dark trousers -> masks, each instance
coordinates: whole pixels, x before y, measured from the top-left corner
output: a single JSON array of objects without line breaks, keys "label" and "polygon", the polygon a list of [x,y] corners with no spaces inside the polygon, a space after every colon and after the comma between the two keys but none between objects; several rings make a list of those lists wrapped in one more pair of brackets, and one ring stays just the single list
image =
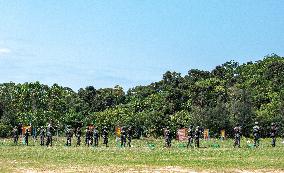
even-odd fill
[{"label": "dark trousers", "polygon": [[240,146],[240,137],[235,137],[234,143],[234,147],[238,146],[239,148]]},{"label": "dark trousers", "polygon": [[274,147],[276,146],[276,137],[272,137],[272,144],[271,142],[273,148]]},{"label": "dark trousers", "polygon": [[40,145],[43,146],[44,146],[44,136],[40,136]]},{"label": "dark trousers", "polygon": [[200,147],[200,143],[199,138],[195,138],[195,147],[199,148]]},{"label": "dark trousers", "polygon": [[171,147],[171,139],[170,138],[166,138],[165,140],[166,144],[166,147]]},{"label": "dark trousers", "polygon": [[259,146],[259,138],[255,137],[254,140],[254,146],[257,147]]},{"label": "dark trousers", "polygon": [[189,137],[188,139],[187,148],[190,146],[193,147],[192,145],[193,143],[193,137]]},{"label": "dark trousers", "polygon": [[127,138],[123,137],[121,139],[121,147],[125,147],[126,143],[126,139]]},{"label": "dark trousers", "polygon": [[77,136],[77,146],[80,146],[81,140],[81,136]]},{"label": "dark trousers", "polygon": [[108,138],[106,137],[102,140],[105,142],[103,142],[106,146],[107,148],[108,146]]},{"label": "dark trousers", "polygon": [[71,137],[67,137],[67,141],[66,144],[67,146],[71,146]]},{"label": "dark trousers", "polygon": [[128,147],[131,147],[131,144],[132,138],[128,137]]},{"label": "dark trousers", "polygon": [[18,143],[18,137],[14,137],[14,144],[17,145]]},{"label": "dark trousers", "polygon": [[90,138],[86,138],[86,145],[88,145],[88,148],[91,143],[91,139]]},{"label": "dark trousers", "polygon": [[46,145],[49,146],[49,145],[52,146],[52,138],[53,137],[49,136],[48,135]]},{"label": "dark trousers", "polygon": [[94,146],[96,146],[97,148],[98,144],[98,138],[96,136],[94,139]]},{"label": "dark trousers", "polygon": [[28,137],[26,135],[25,139],[25,143],[28,147]]}]

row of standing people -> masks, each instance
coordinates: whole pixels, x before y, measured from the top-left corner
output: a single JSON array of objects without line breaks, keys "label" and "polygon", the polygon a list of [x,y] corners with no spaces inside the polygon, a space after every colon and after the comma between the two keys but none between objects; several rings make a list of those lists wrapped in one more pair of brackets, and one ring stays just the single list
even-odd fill
[{"label": "row of standing people", "polygon": [[[99,136],[100,138],[99,132],[96,127],[92,128],[90,127],[86,127],[85,134],[85,145],[88,146],[92,146],[96,147],[98,146]],[[71,146],[72,142],[73,135],[75,134],[76,139],[77,137],[77,141],[76,145],[79,146],[81,145],[82,131],[81,127],[77,127],[74,134],[72,127],[71,129],[71,126],[67,126],[65,131],[66,139],[66,146]],[[103,144],[105,144],[107,148],[108,146],[108,135],[109,133],[106,126],[102,130],[101,135],[103,139]],[[40,138],[41,144],[44,143],[45,134],[43,128],[40,129],[43,129],[43,133],[40,133]],[[48,133],[47,134],[48,136]]]},{"label": "row of standing people", "polygon": [[121,147],[126,147],[126,138],[127,140],[127,146],[130,147],[131,147],[132,135],[133,135],[132,130],[132,128],[130,127],[126,130],[125,126],[124,128],[123,126],[121,129],[120,139],[121,137],[120,141],[121,139]]},{"label": "row of standing people", "polygon": [[[108,146],[108,141],[109,143],[108,137],[109,133],[106,126],[101,130],[101,135],[96,127],[92,128],[90,127],[86,127],[85,134],[85,145],[87,146],[91,146],[98,147],[100,135],[103,139],[103,143],[107,148]],[[51,131],[55,129],[49,124],[48,125],[46,129],[45,128],[41,126],[39,130],[40,144],[42,146],[46,145],[47,146],[52,146],[52,133]],[[124,147],[126,146],[126,141],[127,139],[127,144],[130,148],[131,147],[132,135],[132,130],[130,126],[126,131],[126,128],[124,127],[122,128],[121,129],[121,136],[120,134],[121,142],[121,146]],[[65,131],[66,137],[66,146],[71,146],[72,138],[74,134],[73,129],[69,126],[67,126]],[[82,132],[81,127],[77,127],[75,131],[75,135],[77,139],[77,141],[76,145],[79,146],[81,145]],[[18,145],[19,135],[19,131],[17,127],[14,127],[13,132],[13,134],[14,144]],[[29,145],[29,139],[30,133],[29,129],[26,129],[23,135],[23,140],[25,145]]]},{"label": "row of standing people", "polygon": [[[188,136],[187,148],[191,147],[195,147],[199,148],[200,146],[200,138],[202,134],[202,129],[198,126],[194,129],[192,125],[190,125],[187,132]],[[259,147],[259,143],[261,136],[261,132],[260,134],[261,129],[257,122],[255,122],[255,124],[253,127],[253,133],[254,143],[254,147]],[[242,134],[242,129],[240,125],[238,123],[235,128],[234,126],[234,147],[240,147],[240,143]],[[276,146],[276,139],[277,127],[275,123],[272,123],[270,127],[270,136],[272,140],[271,142],[271,146],[274,147]],[[171,133],[168,127],[167,127],[164,132],[165,140],[165,146],[167,147],[171,147],[171,142],[172,140]]]},{"label": "row of standing people", "polygon": [[[98,147],[100,135],[98,129],[95,127],[86,127],[85,134],[85,145],[90,146]],[[126,127],[122,127],[121,130],[121,136],[120,134],[121,142],[121,147],[125,147],[126,145],[126,140],[128,140],[127,143],[128,146],[131,147],[132,135],[132,130],[130,126],[126,132]],[[108,136],[109,132],[108,131],[106,126],[102,128],[101,136],[103,139],[103,143],[107,148],[108,146],[108,141],[109,143]],[[71,146],[71,142],[73,135],[72,128],[71,130],[70,126],[67,126],[66,131],[66,135],[67,139],[66,142],[66,146]],[[81,140],[82,132],[81,127],[77,127],[76,132],[75,130],[75,135],[77,139],[77,146],[80,146],[81,144]]]},{"label": "row of standing people", "polygon": [[[39,130],[40,141],[40,145],[42,146],[46,145],[47,146],[52,146],[52,133],[51,131],[55,129],[50,125],[52,124],[48,124],[46,130],[44,129],[46,128],[41,127]],[[14,144],[17,145],[19,140],[19,130],[17,126],[16,125],[13,129],[12,133],[13,133]],[[23,143],[26,145],[30,144],[29,143],[29,138],[31,131],[30,133],[29,129],[26,129],[24,133],[23,134]],[[46,136],[46,141],[45,139]]]},{"label": "row of standing people", "polygon": [[[89,127],[86,127],[85,134],[86,132],[85,141],[85,145],[90,146],[98,147],[98,144],[100,136],[98,129],[95,126],[93,129]],[[108,146],[108,141],[109,143],[108,137],[109,131],[108,133],[107,127],[103,127],[101,134],[101,136],[103,139],[103,143],[107,148]],[[80,143],[81,139],[80,139],[82,132],[80,127],[78,127],[76,131],[77,142],[77,146],[80,146]]]},{"label": "row of standing people", "polygon": [[[259,122],[255,122],[255,126],[254,124],[253,129],[254,147],[259,147],[260,140],[261,136],[261,129],[258,123]],[[238,123],[235,128],[234,126],[234,147],[240,147],[242,133],[242,129],[240,125]],[[277,127],[275,123],[271,123],[270,130],[270,132],[269,136],[270,136],[272,140],[271,142],[271,146],[274,147],[276,146],[276,137],[278,128]]]},{"label": "row of standing people", "polygon": [[[92,131],[88,126],[86,129],[86,132],[85,145],[93,145],[96,147],[98,146],[98,142],[100,135],[99,136],[99,131],[94,127]],[[125,129],[127,128],[123,127],[121,129],[120,139],[121,143],[121,147],[126,147],[126,141],[128,147],[131,147],[132,135],[132,130],[130,126],[127,130]],[[101,135],[103,139],[103,144],[105,144],[107,148],[108,146],[108,135],[109,133],[106,126],[102,130]],[[77,145],[80,145],[80,139],[81,133],[80,129],[77,128],[76,132],[77,141]],[[71,146],[71,143],[70,144]]]},{"label": "row of standing people", "polygon": [[[194,129],[192,125],[188,129],[188,140],[187,147],[195,147],[200,148],[200,138],[202,133],[202,129],[198,126]],[[41,146],[47,145],[45,146],[52,146],[52,135],[51,130],[54,130],[52,126],[49,123],[46,129],[41,127],[39,131],[40,141]],[[86,131],[85,141],[85,145],[90,146],[94,145],[96,147],[98,146],[99,136],[100,138],[99,132],[96,127],[92,129],[89,127],[87,127],[85,133]],[[121,142],[121,147],[126,147],[126,139],[128,140],[127,145],[131,148],[132,135],[132,131],[130,126],[127,130],[124,126],[121,130],[121,136],[120,134]],[[238,124],[234,128],[234,147],[240,147],[242,132],[242,127]],[[257,121],[253,128],[254,146],[258,148],[261,135],[260,134],[260,128]],[[274,147],[276,146],[276,139],[277,127],[275,123],[272,123],[270,129],[270,136],[272,139],[271,145]],[[172,139],[170,130],[167,127],[164,132],[165,140],[165,147],[171,147],[171,143]],[[108,135],[109,133],[106,126],[102,130],[101,135],[103,139],[103,144],[108,148]],[[73,133],[69,126],[68,126],[66,130],[66,138],[67,136],[66,146],[71,146],[71,142],[73,135]],[[82,131],[80,127],[78,127],[75,132],[75,136],[77,137],[77,146],[81,146],[81,141]],[[13,132],[14,143],[16,144],[18,143],[19,135],[17,127],[14,127]],[[27,146],[29,143],[28,138],[30,133],[27,128],[24,134],[24,142]],[[46,136],[46,141],[45,139]]]},{"label": "row of standing people", "polygon": [[[202,129],[198,126],[194,129],[192,125],[190,125],[187,132],[188,134],[188,139],[187,148],[191,147],[195,147],[199,148],[200,146],[200,137],[202,133]],[[169,128],[167,128],[169,127],[165,128],[164,132],[165,140],[165,147],[171,147],[172,136]]]},{"label": "row of standing people", "polygon": [[[39,130],[40,144],[42,146],[46,145],[47,146],[52,146],[52,130],[54,130],[54,129],[49,123],[45,129],[42,125]],[[87,126],[86,131],[85,145],[93,145],[93,141],[94,142],[94,146],[98,146],[98,142],[99,134],[98,130],[94,127],[93,131],[88,127]],[[72,136],[73,138],[73,132],[69,125],[68,127],[67,125],[66,132],[65,130],[67,140],[66,142],[66,146],[71,146]],[[17,126],[16,125],[13,129],[12,133],[13,133],[14,144],[17,145],[19,140],[19,131]],[[106,127],[104,127],[102,131],[103,145],[104,143],[107,147],[108,145],[108,132]],[[23,143],[26,145],[30,144],[29,143],[29,137],[31,132],[27,128],[23,134]],[[77,137],[77,146],[80,146],[81,142],[82,131],[80,127],[78,127],[75,132],[75,136]]]}]

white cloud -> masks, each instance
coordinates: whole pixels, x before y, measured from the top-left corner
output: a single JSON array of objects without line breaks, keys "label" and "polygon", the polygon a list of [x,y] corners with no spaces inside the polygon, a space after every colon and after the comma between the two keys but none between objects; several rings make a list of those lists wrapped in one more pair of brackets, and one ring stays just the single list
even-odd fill
[{"label": "white cloud", "polygon": [[0,48],[0,55],[2,55],[11,53],[11,50],[8,48]]}]

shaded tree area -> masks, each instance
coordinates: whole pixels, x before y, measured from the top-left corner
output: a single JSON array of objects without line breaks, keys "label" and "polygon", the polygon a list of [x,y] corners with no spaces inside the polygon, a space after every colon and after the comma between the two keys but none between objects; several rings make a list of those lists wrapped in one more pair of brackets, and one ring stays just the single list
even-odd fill
[{"label": "shaded tree area", "polygon": [[60,86],[56,84],[49,86],[37,82],[18,84],[12,82],[0,84],[0,136],[7,136],[13,126],[17,125],[18,123],[29,124],[36,126],[43,126],[50,122],[59,128],[63,129],[66,124],[74,125],[78,122],[82,122],[86,125],[92,123],[99,127],[106,126],[113,130],[115,126],[132,126],[138,133],[159,136],[163,134],[162,128],[168,127],[174,130],[191,125],[198,125],[204,128],[209,128],[212,133],[218,133],[224,128],[229,136],[231,136],[233,127],[238,123],[242,126],[245,137],[251,135],[251,131],[254,121],[258,121],[262,127],[262,132],[265,137],[269,132],[268,126],[274,121],[280,128],[280,133],[283,133],[284,119],[284,58],[276,55],[272,54],[257,62],[249,62],[241,65],[237,62],[231,61],[225,63],[217,66],[211,71],[206,71],[195,69],[191,69],[184,77],[180,73],[167,71],[163,76],[161,80],[146,86],[137,86],[125,92],[122,87],[106,88],[97,89],[93,86],[89,86],[79,89],[77,93],[70,88]]}]

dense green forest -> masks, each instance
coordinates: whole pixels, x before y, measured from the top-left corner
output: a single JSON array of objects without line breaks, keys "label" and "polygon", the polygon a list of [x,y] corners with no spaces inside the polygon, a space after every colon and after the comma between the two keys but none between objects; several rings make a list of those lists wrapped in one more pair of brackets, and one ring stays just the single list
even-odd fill
[{"label": "dense green forest", "polygon": [[236,123],[240,123],[243,128],[243,133],[246,137],[250,135],[254,121],[258,121],[262,129],[262,133],[264,136],[268,134],[268,128],[271,122],[275,122],[279,127],[279,134],[283,134],[284,120],[284,57],[272,54],[256,62],[249,62],[242,65],[236,62],[232,61],[217,66],[211,71],[205,71],[196,69],[192,69],[184,76],[177,72],[166,71],[160,81],[152,83],[146,86],[137,86],[125,92],[122,87],[107,88],[97,89],[91,85],[74,92],[71,88],[60,86],[57,84],[50,86],[36,82],[17,84],[12,82],[0,84],[0,135],[3,137],[10,135],[11,128],[19,123],[27,124],[31,124],[36,127],[43,126],[50,122],[61,130],[67,125],[74,125],[78,122],[82,122],[86,125],[92,123],[99,127],[106,126],[111,130],[116,126],[131,126],[138,130],[153,136],[160,136],[164,127],[168,126],[174,131],[179,128],[186,127],[191,124],[200,126],[204,128],[209,128],[212,134],[217,133],[222,129],[225,129],[228,135],[232,135],[232,130]]}]

